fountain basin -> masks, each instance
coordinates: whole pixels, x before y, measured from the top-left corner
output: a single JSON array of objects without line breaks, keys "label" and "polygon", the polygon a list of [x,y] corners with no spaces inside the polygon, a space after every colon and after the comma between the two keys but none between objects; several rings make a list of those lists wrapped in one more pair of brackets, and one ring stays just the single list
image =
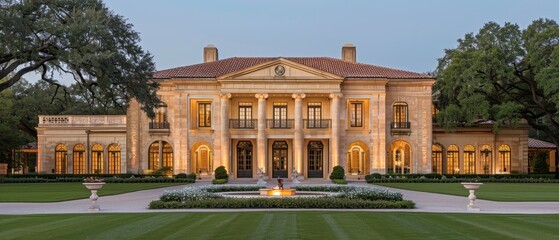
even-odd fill
[{"label": "fountain basin", "polygon": [[[215,193],[224,197],[235,198],[264,198],[287,197],[301,198],[312,197],[329,197],[339,195],[339,193],[335,192],[326,192],[304,191],[299,191],[294,195],[261,195],[260,191],[242,191],[240,192],[225,192]],[[267,189],[263,189],[261,190],[265,190]]]},{"label": "fountain basin", "polygon": [[259,190],[260,196],[294,196],[296,192],[294,189],[261,189]]}]

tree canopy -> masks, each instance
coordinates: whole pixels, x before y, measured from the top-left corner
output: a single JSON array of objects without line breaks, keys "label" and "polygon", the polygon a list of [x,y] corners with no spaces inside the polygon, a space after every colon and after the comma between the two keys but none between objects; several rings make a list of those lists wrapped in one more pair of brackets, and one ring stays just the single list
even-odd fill
[{"label": "tree canopy", "polygon": [[42,80],[57,87],[55,92],[66,90],[55,77],[61,74],[70,76],[89,94],[83,95],[103,104],[125,106],[132,96],[140,102],[143,110],[150,116],[154,116],[153,109],[159,102],[156,93],[159,83],[149,80],[155,70],[152,56],[139,46],[140,36],[125,19],[106,8],[100,0],[0,0],[0,79],[6,79],[0,82],[0,92],[4,91],[22,79],[25,74],[34,73],[40,74]]},{"label": "tree canopy", "polygon": [[[493,121],[495,132],[504,125],[516,125],[521,119],[525,119],[530,126],[547,134],[555,144],[559,146],[559,121],[558,117],[559,101],[559,26],[554,20],[546,19],[539,19],[531,23],[526,29],[521,29],[517,24],[507,23],[502,25],[492,22],[487,23],[475,34],[469,33],[459,40],[457,48],[445,50],[445,54],[439,61],[435,91],[439,92],[439,109],[438,119],[448,128],[455,127],[459,124],[470,124],[479,121]],[[559,172],[556,168],[556,177]]]}]

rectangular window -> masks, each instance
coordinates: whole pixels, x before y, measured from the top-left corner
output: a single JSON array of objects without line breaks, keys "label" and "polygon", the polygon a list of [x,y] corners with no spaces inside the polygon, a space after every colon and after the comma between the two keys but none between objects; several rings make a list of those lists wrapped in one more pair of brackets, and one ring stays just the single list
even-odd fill
[{"label": "rectangular window", "polygon": [[287,103],[274,103],[273,106],[273,128],[288,128],[287,111]]},{"label": "rectangular window", "polygon": [[322,112],[322,107],[320,102],[316,102],[314,103],[308,103],[308,108],[307,106],[308,113],[308,117],[307,128],[321,128]]},{"label": "rectangular window", "polygon": [[363,108],[363,103],[361,102],[351,102],[350,105],[350,126],[353,127],[362,127],[363,125],[363,112],[362,114]]},{"label": "rectangular window", "polygon": [[252,103],[241,102],[240,104],[239,102],[239,128],[254,128],[252,120]]},{"label": "rectangular window", "polygon": [[199,103],[198,106],[198,111],[199,127],[211,127],[211,103],[206,103]]}]

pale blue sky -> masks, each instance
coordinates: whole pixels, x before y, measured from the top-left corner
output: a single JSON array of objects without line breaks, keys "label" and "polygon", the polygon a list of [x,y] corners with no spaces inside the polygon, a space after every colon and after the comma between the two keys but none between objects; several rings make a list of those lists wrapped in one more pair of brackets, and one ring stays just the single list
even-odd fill
[{"label": "pale blue sky", "polygon": [[154,55],[158,70],[202,62],[202,48],[208,44],[214,44],[219,48],[220,59],[237,56],[325,56],[339,58],[343,43],[354,43],[357,47],[357,59],[361,62],[419,72],[435,70],[437,58],[441,57],[445,48],[456,47],[456,40],[466,33],[476,31],[489,21],[501,23],[512,22],[525,27],[535,19],[548,18],[559,20],[559,0],[478,0],[462,1],[440,0],[343,1],[325,0],[304,1],[300,0],[270,1],[262,0],[212,1],[148,0],[107,0],[106,5],[115,12],[127,18],[141,34],[143,47]]}]

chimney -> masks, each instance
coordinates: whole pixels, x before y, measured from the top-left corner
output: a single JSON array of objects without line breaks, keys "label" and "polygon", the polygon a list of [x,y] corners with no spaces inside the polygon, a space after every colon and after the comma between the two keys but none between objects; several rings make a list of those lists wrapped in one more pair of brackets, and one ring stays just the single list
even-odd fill
[{"label": "chimney", "polygon": [[215,61],[219,60],[218,57],[218,50],[214,45],[210,44],[205,47],[204,48],[204,63],[214,62]]},{"label": "chimney", "polygon": [[342,48],[342,54],[341,59],[344,61],[354,63],[356,62],[356,48],[354,45],[350,43],[346,43]]}]

